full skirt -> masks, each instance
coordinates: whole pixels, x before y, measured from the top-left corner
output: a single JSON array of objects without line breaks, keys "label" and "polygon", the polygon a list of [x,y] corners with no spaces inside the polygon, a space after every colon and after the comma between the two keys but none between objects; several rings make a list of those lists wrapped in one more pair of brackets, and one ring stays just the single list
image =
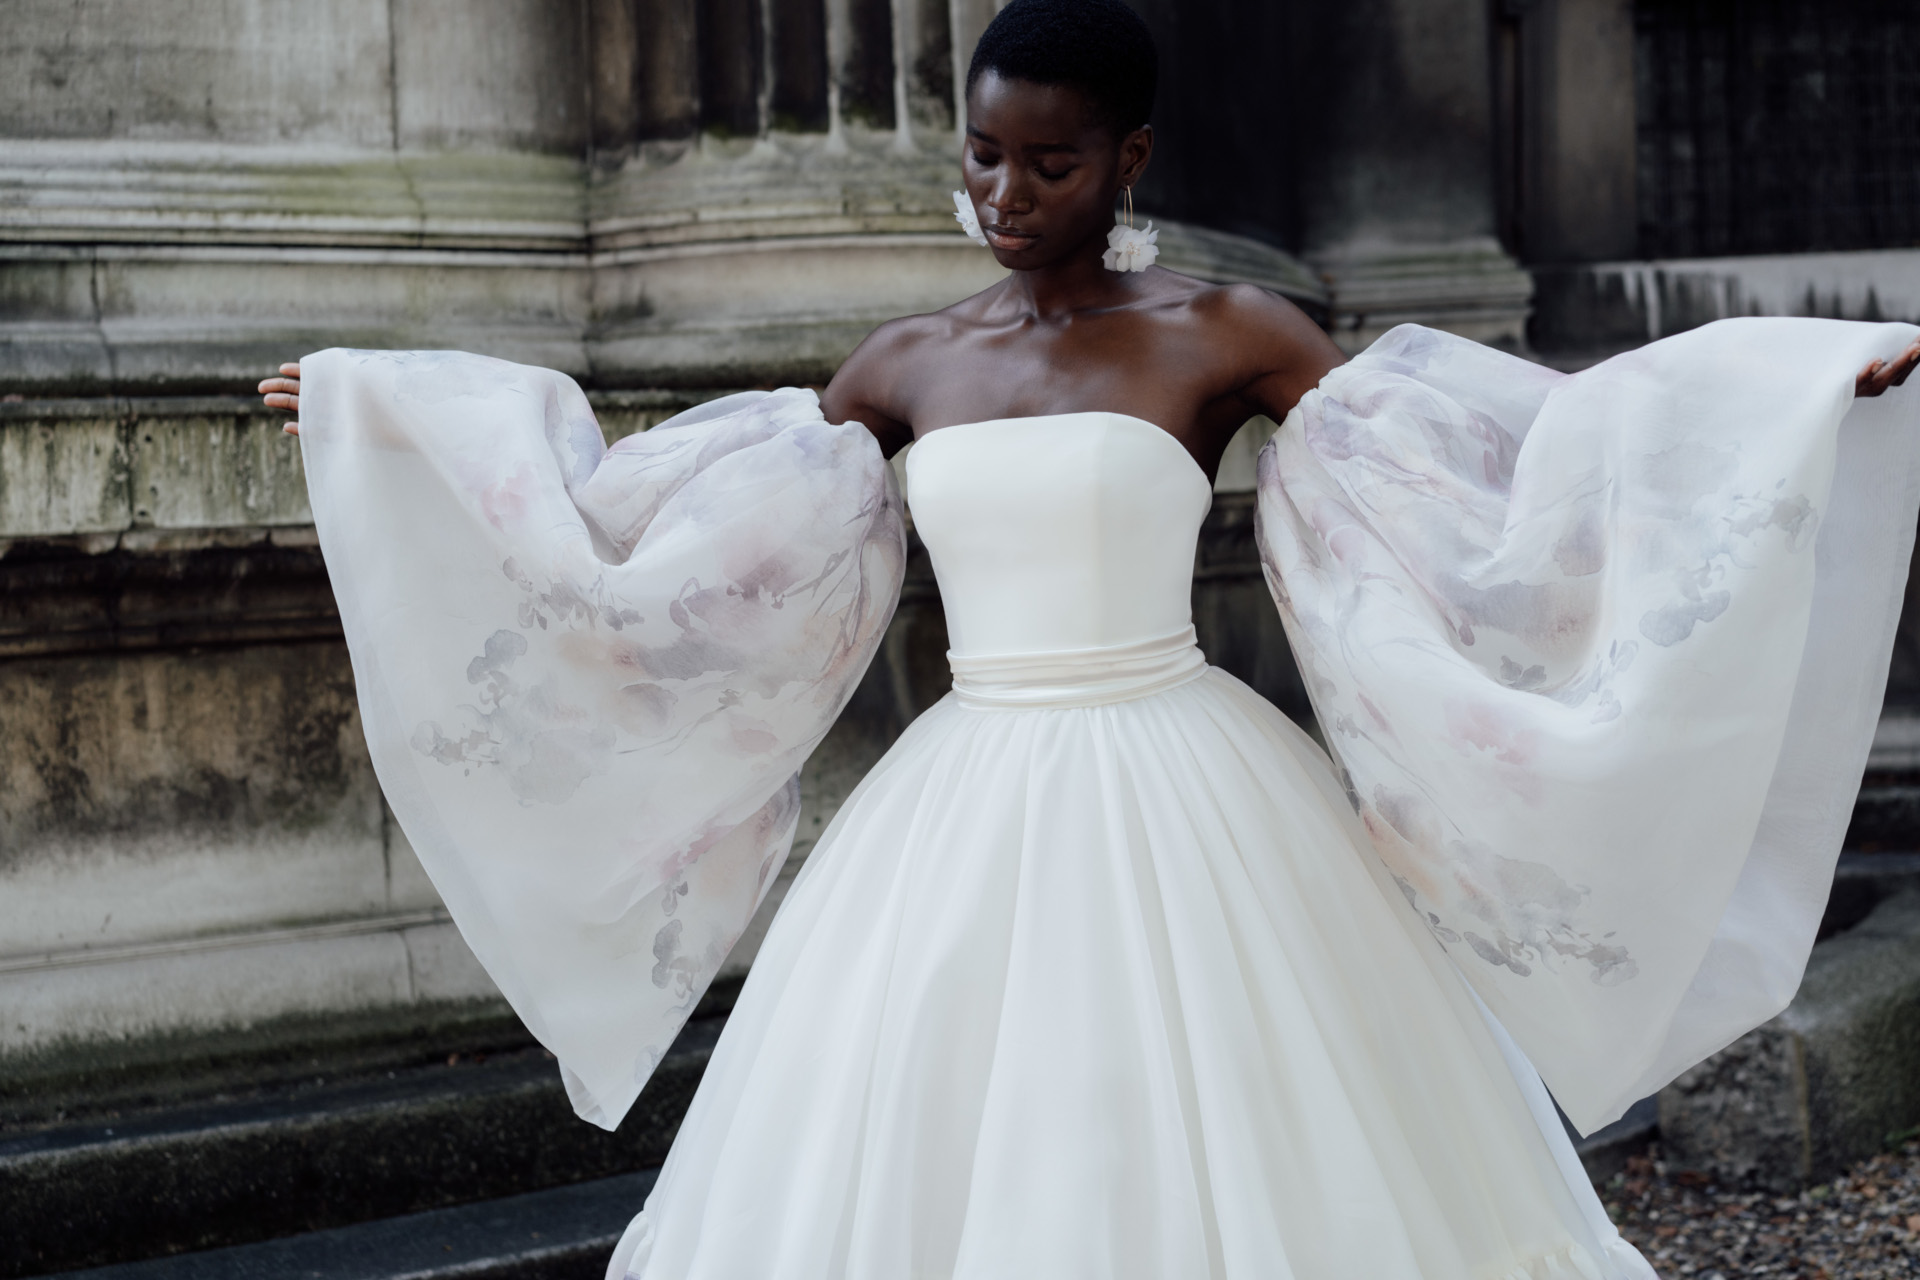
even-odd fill
[{"label": "full skirt", "polygon": [[1175,689],[1108,705],[1037,709],[975,708],[950,697],[919,718],[846,802],[796,880],[770,930],[655,1189],[613,1257],[608,1276],[658,1280],[1185,1280],[1501,1280],[1653,1276],[1605,1219],[1537,1077],[1476,999],[1376,860],[1324,752],[1231,675],[1211,669]]}]

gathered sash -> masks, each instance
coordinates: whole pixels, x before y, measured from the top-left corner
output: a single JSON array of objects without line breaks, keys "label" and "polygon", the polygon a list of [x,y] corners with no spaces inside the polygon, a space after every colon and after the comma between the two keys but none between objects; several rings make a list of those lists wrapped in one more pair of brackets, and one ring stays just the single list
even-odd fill
[{"label": "gathered sash", "polygon": [[1095,706],[1136,699],[1167,690],[1196,679],[1208,668],[1206,658],[1197,646],[1195,630],[1190,624],[1176,632],[1120,645],[1071,650],[975,655],[948,654],[956,700],[974,709],[1039,709]]}]

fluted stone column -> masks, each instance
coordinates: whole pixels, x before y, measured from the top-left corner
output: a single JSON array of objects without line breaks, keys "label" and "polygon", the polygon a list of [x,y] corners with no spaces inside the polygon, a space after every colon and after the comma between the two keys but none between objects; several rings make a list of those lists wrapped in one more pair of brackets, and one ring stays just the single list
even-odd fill
[{"label": "fluted stone column", "polygon": [[1489,12],[1486,0],[1309,0],[1299,5],[1297,85],[1299,249],[1327,278],[1335,336],[1355,349],[1398,322],[1418,321],[1512,348],[1523,344],[1531,281],[1498,243],[1494,184]]}]

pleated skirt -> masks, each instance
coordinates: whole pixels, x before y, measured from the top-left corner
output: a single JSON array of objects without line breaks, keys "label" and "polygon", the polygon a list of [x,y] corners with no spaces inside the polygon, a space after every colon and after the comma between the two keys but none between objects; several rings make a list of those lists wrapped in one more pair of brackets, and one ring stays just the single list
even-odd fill
[{"label": "pleated skirt", "polygon": [[610,1261],[610,1280],[1544,1280],[1646,1280],[1654,1273],[1609,1225],[1533,1071],[1491,1021],[1374,858],[1324,752],[1269,704],[1228,674],[1212,668],[1173,689],[1097,706],[977,708],[951,695],[917,720],[848,799],[802,869],[772,925],[654,1190]]}]

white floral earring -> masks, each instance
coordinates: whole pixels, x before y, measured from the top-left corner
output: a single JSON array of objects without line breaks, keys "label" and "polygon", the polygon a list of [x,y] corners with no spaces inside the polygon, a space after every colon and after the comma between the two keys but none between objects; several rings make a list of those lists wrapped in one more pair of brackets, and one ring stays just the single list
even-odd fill
[{"label": "white floral earring", "polygon": [[957,189],[952,194],[956,212],[954,216],[966,235],[976,243],[984,247],[988,242],[981,229],[974,206],[966,192]]},{"label": "white floral earring", "polygon": [[1114,225],[1108,236],[1108,248],[1103,255],[1103,264],[1107,269],[1120,272],[1140,272],[1153,264],[1157,257],[1157,233],[1150,219],[1144,229],[1136,229],[1133,224],[1133,205],[1130,186],[1124,188],[1125,210],[1123,219]]}]

